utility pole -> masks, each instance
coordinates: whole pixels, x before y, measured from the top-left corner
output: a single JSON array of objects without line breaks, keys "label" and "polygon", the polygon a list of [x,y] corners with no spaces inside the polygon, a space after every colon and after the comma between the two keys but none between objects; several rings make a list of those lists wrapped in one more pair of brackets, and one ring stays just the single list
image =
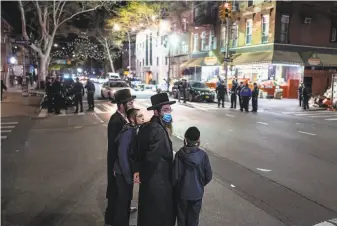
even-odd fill
[{"label": "utility pole", "polygon": [[225,46],[225,80],[227,91],[228,89],[228,66],[229,50],[229,36],[230,38],[229,33],[230,33],[229,31],[230,25],[229,27],[230,20],[227,16],[226,21],[226,29]]},{"label": "utility pole", "polygon": [[127,31],[128,38],[129,50],[129,55],[128,53],[129,61],[129,66],[128,64],[129,68],[129,74],[131,74],[131,42],[130,33],[131,32]]}]

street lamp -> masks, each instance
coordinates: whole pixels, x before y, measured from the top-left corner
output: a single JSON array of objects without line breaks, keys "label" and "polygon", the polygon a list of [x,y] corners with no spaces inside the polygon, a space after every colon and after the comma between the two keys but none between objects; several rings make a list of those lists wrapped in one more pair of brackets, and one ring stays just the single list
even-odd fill
[{"label": "street lamp", "polygon": [[115,31],[119,31],[120,30],[120,26],[118,24],[114,24],[113,28]]},{"label": "street lamp", "polygon": [[83,69],[82,71],[82,68],[77,68],[78,73],[82,73]]},{"label": "street lamp", "polygon": [[58,44],[56,43],[55,42],[54,47],[58,47]]},{"label": "street lamp", "polygon": [[17,61],[15,57],[11,57],[10,60],[9,60],[11,64],[16,64],[17,62]]}]

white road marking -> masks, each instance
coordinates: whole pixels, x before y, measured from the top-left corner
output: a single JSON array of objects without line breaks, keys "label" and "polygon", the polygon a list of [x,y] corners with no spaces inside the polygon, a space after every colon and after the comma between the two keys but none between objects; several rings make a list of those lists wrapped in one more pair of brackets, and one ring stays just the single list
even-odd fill
[{"label": "white road marking", "polygon": [[1,125],[7,125],[18,124],[18,122],[1,122]]},{"label": "white road marking", "polygon": [[1,133],[8,133],[12,131],[13,130],[1,130]]},{"label": "white road marking", "polygon": [[312,112],[298,113],[294,115],[299,116],[310,116],[319,115],[330,114],[334,114],[333,112],[329,111],[325,111],[323,112]]},{"label": "white road marking", "polygon": [[230,186],[233,188],[237,187],[236,186],[232,184]]},{"label": "white road marking", "polygon": [[309,135],[314,136],[316,136],[316,134],[306,132],[302,131],[297,131],[300,133]]},{"label": "white road marking", "polygon": [[48,109],[41,109],[40,114],[39,112],[38,118],[42,118],[46,117],[48,113],[47,110]]},{"label": "white road marking", "polygon": [[256,168],[258,170],[264,172],[271,172],[273,170],[268,169]]},{"label": "white road marking", "polygon": [[12,129],[16,127],[14,126],[1,126],[1,128],[6,129]]},{"label": "white road marking", "polygon": [[262,122],[256,122],[259,124],[268,125],[268,123]]},{"label": "white road marking", "polygon": [[236,117],[234,115],[226,114],[226,116],[231,117]]},{"label": "white road marking", "polygon": [[1,140],[6,139],[8,137],[6,136],[1,136]]},{"label": "white road marking", "polygon": [[328,119],[324,119],[326,120],[333,121],[337,121],[337,118],[332,118]]},{"label": "white road marking", "polygon": [[333,226],[337,225],[337,218],[329,220],[313,225],[316,226]]},{"label": "white road marking", "polygon": [[336,117],[337,115],[333,114],[328,115],[327,113],[326,115],[322,115],[308,116],[310,118],[323,118]]},{"label": "white road marking", "polygon": [[95,113],[100,114],[105,113],[96,107],[94,107],[94,109]]}]

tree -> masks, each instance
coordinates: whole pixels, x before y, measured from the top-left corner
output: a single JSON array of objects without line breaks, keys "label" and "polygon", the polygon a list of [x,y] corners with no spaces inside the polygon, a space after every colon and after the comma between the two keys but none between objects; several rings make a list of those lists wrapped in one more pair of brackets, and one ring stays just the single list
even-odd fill
[{"label": "tree", "polygon": [[[110,2],[100,1],[84,1],[80,2],[66,1],[45,1],[23,2],[19,0],[19,8],[21,13],[22,35],[24,39],[31,42],[30,47],[39,54],[40,60],[39,80],[45,80],[47,70],[51,57],[50,53],[52,48],[55,36],[60,28],[60,27],[73,19],[80,14],[91,12],[101,7],[108,7]],[[38,22],[33,26],[38,28],[36,32],[38,38],[35,40],[30,40],[27,31],[27,24],[29,24],[28,20],[32,21],[36,20]],[[30,14],[31,16],[26,18],[26,14]]]}]

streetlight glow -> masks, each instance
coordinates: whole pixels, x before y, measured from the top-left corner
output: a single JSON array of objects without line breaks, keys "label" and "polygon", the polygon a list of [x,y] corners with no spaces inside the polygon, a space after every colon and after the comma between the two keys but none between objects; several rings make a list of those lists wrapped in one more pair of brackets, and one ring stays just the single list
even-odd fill
[{"label": "streetlight glow", "polygon": [[83,71],[82,68],[77,68],[77,71],[80,73]]},{"label": "streetlight glow", "polygon": [[114,28],[115,31],[119,31],[120,30],[120,26],[118,24],[114,24],[113,30]]},{"label": "streetlight glow", "polygon": [[16,58],[15,57],[11,57],[10,60],[11,65],[12,64],[16,64],[17,62]]},{"label": "streetlight glow", "polygon": [[157,18],[156,17],[155,15],[152,15],[151,18],[153,21]]},{"label": "streetlight glow", "polygon": [[133,26],[131,30],[134,32],[136,30],[135,26],[134,28]]},{"label": "streetlight glow", "polygon": [[54,47],[58,47],[58,44],[56,43],[55,42]]}]

